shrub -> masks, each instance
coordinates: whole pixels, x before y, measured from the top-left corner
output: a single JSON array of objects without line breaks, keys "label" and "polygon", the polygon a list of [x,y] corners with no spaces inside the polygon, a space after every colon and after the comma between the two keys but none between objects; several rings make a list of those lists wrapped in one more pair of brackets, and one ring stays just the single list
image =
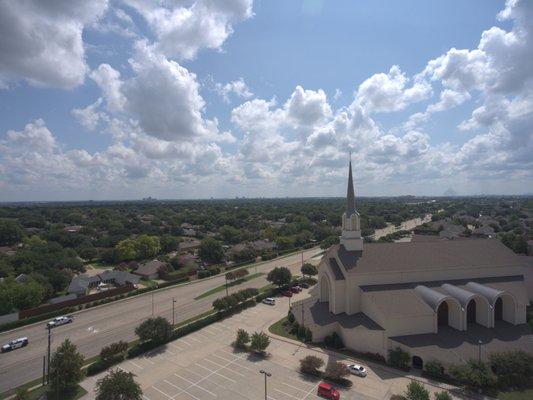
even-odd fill
[{"label": "shrub", "polygon": [[391,366],[406,370],[410,369],[409,368],[410,358],[410,354],[399,347],[394,348],[396,349],[390,349],[388,353],[388,359],[387,361]]},{"label": "shrub", "polygon": [[533,356],[530,355],[522,351],[508,351],[510,352],[497,353],[491,354],[489,359],[491,370],[497,375],[498,386],[503,388],[512,387],[519,387],[527,384],[533,375]]},{"label": "shrub", "polygon": [[251,349],[256,352],[263,353],[263,355],[270,343],[270,339],[269,338],[265,333],[261,332],[254,332],[251,336]]},{"label": "shrub", "polygon": [[290,310],[288,313],[288,320],[290,324],[291,322],[291,324],[295,322],[295,318],[293,313]]},{"label": "shrub", "polygon": [[300,370],[301,372],[317,376],[321,375],[319,369],[324,365],[324,361],[320,358],[316,356],[310,355],[300,360]]},{"label": "shrub", "polygon": [[172,327],[170,323],[165,318],[161,317],[154,317],[148,319],[140,324],[135,330],[135,332],[141,341],[151,341],[158,344],[164,343],[168,341],[172,335]]},{"label": "shrub", "polygon": [[345,377],[349,375],[350,373],[348,369],[345,364],[342,363],[337,361],[338,362],[332,362],[327,365],[325,372],[325,377],[332,380],[338,381]]},{"label": "shrub", "polygon": [[250,336],[246,330],[242,329],[238,329],[237,334],[235,345],[239,348],[245,349],[250,341]]},{"label": "shrub", "polygon": [[306,328],[305,333],[305,334],[304,338],[306,342],[312,342],[312,331],[308,328]]},{"label": "shrub", "polygon": [[98,359],[87,367],[87,375],[90,376],[95,375],[105,370],[109,367],[109,364],[105,363],[101,358],[98,358]]},{"label": "shrub", "polygon": [[128,343],[124,341],[118,341],[120,342],[113,343],[108,346],[106,346],[101,349],[100,356],[101,359],[105,364],[110,365],[118,362],[123,360],[127,352],[128,348]]},{"label": "shrub", "polygon": [[453,400],[451,395],[446,391],[441,391],[443,392],[438,392],[434,394],[434,396],[435,400]]},{"label": "shrub", "polygon": [[435,361],[430,361],[425,364],[425,371],[428,376],[437,379],[441,379],[445,378],[444,368],[441,362],[434,360]]},{"label": "shrub", "polygon": [[404,395],[407,400],[429,400],[429,391],[420,383],[416,381],[411,381],[408,385],[406,391]]},{"label": "shrub", "polygon": [[496,383],[497,379],[495,375],[485,363],[472,360],[469,360],[465,365],[454,365],[449,368],[449,371],[452,377],[456,379],[461,384],[472,389],[477,389],[486,390],[494,387]]}]

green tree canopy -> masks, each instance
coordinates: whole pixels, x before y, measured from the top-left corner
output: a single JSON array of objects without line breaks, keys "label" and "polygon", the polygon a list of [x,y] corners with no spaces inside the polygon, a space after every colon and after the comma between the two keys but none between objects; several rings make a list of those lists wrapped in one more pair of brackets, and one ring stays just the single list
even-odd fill
[{"label": "green tree canopy", "polygon": [[264,353],[265,351],[268,347],[270,343],[270,339],[269,338],[264,332],[254,332],[251,336],[251,349],[254,351]]},{"label": "green tree canopy", "polygon": [[306,275],[313,276],[318,274],[318,270],[317,267],[309,263],[304,263],[301,268],[301,271],[303,275]]},{"label": "green tree canopy", "polygon": [[4,219],[0,219],[0,246],[7,246],[15,244],[21,241],[23,236],[23,232],[20,226],[16,221]]},{"label": "green tree canopy", "polygon": [[136,327],[135,332],[141,341],[152,341],[156,343],[163,343],[169,340],[172,334],[172,327],[170,323],[165,318],[161,317],[154,317],[146,320]]},{"label": "green tree canopy", "polygon": [[224,252],[221,245],[218,241],[211,237],[207,237],[201,241],[201,243],[199,251],[199,255],[202,260],[207,262],[214,263],[219,263],[223,260],[224,256]]},{"label": "green tree canopy", "polygon": [[290,283],[292,278],[292,275],[289,269],[285,267],[276,267],[268,273],[267,278],[268,281],[275,284],[280,287],[284,285],[286,285]]},{"label": "green tree canopy", "polygon": [[97,393],[96,400],[142,400],[143,396],[143,393],[139,384],[134,380],[135,374],[117,369],[111,371],[104,377],[98,380],[96,388]]},{"label": "green tree canopy", "polygon": [[50,363],[50,380],[52,391],[62,393],[72,391],[83,378],[83,374],[81,370],[84,362],[84,356],[77,351],[77,347],[67,338],[57,349],[52,355]]}]

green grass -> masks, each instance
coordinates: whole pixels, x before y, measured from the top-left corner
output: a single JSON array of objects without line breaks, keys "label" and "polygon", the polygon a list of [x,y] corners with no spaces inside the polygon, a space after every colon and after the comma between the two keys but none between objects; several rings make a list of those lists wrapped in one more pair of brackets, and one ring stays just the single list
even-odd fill
[{"label": "green grass", "polygon": [[[56,393],[48,392],[49,386],[40,386],[36,388],[28,391],[29,397],[30,400],[37,400],[42,398],[42,396],[48,394],[48,398],[52,399],[56,399]],[[59,398],[63,400],[75,400],[79,399],[88,393],[85,389],[78,385],[76,388],[76,392],[72,393],[71,395],[59,394]],[[4,393],[0,397],[0,399],[7,399],[11,394]],[[28,384],[24,385],[18,388],[27,388]],[[35,383],[33,380],[31,383]]]},{"label": "green grass", "polygon": [[145,286],[146,287],[152,287],[158,285],[158,283],[154,280],[145,279],[141,279],[139,283]]},{"label": "green grass", "polygon": [[533,388],[529,388],[527,389],[519,390],[504,392],[499,392],[497,396],[498,400],[529,400],[533,399]]},{"label": "green grass", "polygon": [[[226,287],[226,285],[221,285],[203,293],[193,299],[198,300],[204,298],[219,292],[225,291]],[[228,286],[229,287],[235,286],[256,278],[262,275],[264,275],[264,273],[254,273],[243,278],[229,283]]]},{"label": "green grass", "polygon": [[205,312],[178,323],[174,325],[174,329],[178,328],[185,325],[208,316],[212,314],[216,314],[216,312],[218,312],[213,309],[212,309]]},{"label": "green grass", "polygon": [[273,334],[295,340],[299,340],[297,336],[289,332],[290,326],[290,324],[287,317],[285,317],[275,323],[268,328],[269,332],[273,333]]}]

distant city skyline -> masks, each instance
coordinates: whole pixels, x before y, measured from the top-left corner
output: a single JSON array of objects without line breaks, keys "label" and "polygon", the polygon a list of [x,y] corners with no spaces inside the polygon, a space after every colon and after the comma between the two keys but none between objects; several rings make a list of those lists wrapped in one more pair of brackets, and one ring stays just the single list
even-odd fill
[{"label": "distant city skyline", "polygon": [[0,202],[21,201],[121,200],[146,198],[173,199],[308,197],[344,197],[349,151],[352,155],[356,196],[441,196],[450,189],[460,195],[525,195],[533,191],[533,2],[521,0],[423,1],[400,2],[299,0],[295,1],[126,0],[66,1],[55,2],[0,0]]}]

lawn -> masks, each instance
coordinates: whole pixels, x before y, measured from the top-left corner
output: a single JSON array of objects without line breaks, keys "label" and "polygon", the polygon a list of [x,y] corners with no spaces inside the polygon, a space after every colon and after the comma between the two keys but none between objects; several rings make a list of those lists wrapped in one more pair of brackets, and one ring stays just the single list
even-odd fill
[{"label": "lawn", "polygon": [[525,388],[527,389],[504,392],[499,392],[497,396],[498,400],[529,400],[533,399],[533,388]]},{"label": "lawn", "polygon": [[[41,386],[32,390],[28,392],[28,400],[37,400],[42,398],[42,396],[46,394],[48,398],[52,399],[56,398],[64,400],[75,400],[79,399],[88,393],[85,389],[78,385],[76,389],[76,392],[71,395],[58,394],[60,395],[56,397],[56,393],[47,392],[48,386]],[[7,398],[6,396],[2,398]]]},{"label": "lawn", "polygon": [[287,317],[286,316],[269,327],[269,332],[284,337],[295,340],[299,340],[297,336],[291,333],[290,334],[291,325],[289,322]]},{"label": "lawn", "polygon": [[[219,292],[225,291],[226,287],[226,285],[221,285],[203,293],[196,297],[195,296],[195,300],[198,300]],[[262,275],[264,275],[264,273],[255,273],[242,278],[228,284],[228,287],[230,287],[238,285],[250,280],[254,279]]]}]

